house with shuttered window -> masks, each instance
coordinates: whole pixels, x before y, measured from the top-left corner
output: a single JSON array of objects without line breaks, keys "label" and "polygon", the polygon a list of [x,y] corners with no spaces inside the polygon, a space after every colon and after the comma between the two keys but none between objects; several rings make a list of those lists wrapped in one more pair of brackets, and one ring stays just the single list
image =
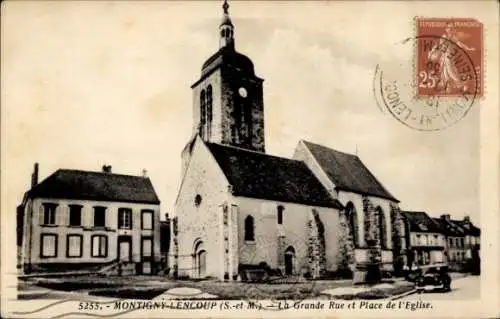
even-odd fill
[{"label": "house with shuttered window", "polygon": [[120,270],[129,273],[138,273],[149,274],[154,273],[160,260],[160,202],[149,178],[145,176],[134,176],[111,173],[111,166],[104,166],[102,172],[60,169],[38,184],[38,165],[35,164],[31,189],[25,193],[22,204],[18,206],[18,231],[21,231],[21,259],[25,273],[52,271],[61,272],[77,270],[101,269],[115,263],[120,265]]}]

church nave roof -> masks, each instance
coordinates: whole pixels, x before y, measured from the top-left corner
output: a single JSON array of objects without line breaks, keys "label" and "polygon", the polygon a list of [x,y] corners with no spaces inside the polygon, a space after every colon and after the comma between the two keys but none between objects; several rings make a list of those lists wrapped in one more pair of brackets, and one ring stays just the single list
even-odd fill
[{"label": "church nave roof", "polygon": [[384,187],[356,155],[340,152],[330,148],[303,140],[303,142],[327,175],[338,189],[345,190],[388,199],[395,201],[399,201],[388,191]]},{"label": "church nave roof", "polygon": [[326,190],[305,164],[301,161],[284,158],[225,145],[206,143],[233,188],[233,195],[238,196],[304,204],[314,206],[342,209],[342,204],[337,200],[331,197]]}]

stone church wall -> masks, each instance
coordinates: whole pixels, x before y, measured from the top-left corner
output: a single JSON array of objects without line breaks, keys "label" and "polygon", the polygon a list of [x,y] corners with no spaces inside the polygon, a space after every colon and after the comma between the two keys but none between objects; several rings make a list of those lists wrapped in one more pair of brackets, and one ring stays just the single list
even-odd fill
[{"label": "stone church wall", "polygon": [[318,209],[318,216],[323,225],[324,229],[325,249],[325,271],[336,271],[338,268],[340,260],[338,255],[340,248],[339,246],[340,242],[339,237],[342,233],[340,229],[341,225],[340,224],[339,216],[340,212],[338,210],[322,209]]},{"label": "stone church wall", "polygon": [[[221,87],[222,119],[221,126],[223,143],[237,145],[245,148],[263,152],[265,151],[264,118],[263,88],[262,81],[247,74],[243,76],[240,72],[228,67],[221,69]],[[236,116],[241,116],[241,114],[237,114],[236,110],[238,105],[245,109],[251,109],[250,119],[251,123],[250,138],[250,144],[240,139],[244,136],[243,132],[246,132],[248,123],[242,121],[239,127],[236,126]],[[243,86],[247,91],[247,96],[243,98],[238,93]],[[233,137],[234,131],[238,131],[237,136]]]},{"label": "stone church wall", "polygon": [[[266,262],[271,268],[280,268],[279,253],[283,254],[290,245],[295,250],[294,269],[294,274],[303,274],[309,271],[309,256],[308,245],[310,236],[308,225],[312,209],[316,210],[325,228],[326,258],[326,263],[328,270],[336,270],[338,255],[338,240],[337,236],[338,218],[338,210],[320,207],[248,198],[237,197],[233,200],[238,203],[239,211],[239,224],[238,228],[239,236],[239,263],[244,264],[252,264],[257,265],[262,262]],[[249,242],[244,240],[244,220],[249,214],[254,218],[255,232],[255,241]],[[277,225],[277,209],[278,205],[284,206],[283,225]],[[279,245],[279,235],[283,236],[283,243]]]},{"label": "stone church wall", "polygon": [[393,202],[389,200],[377,197],[369,196],[368,198],[372,203],[375,208],[380,207],[382,210],[384,214],[385,218],[385,222],[386,236],[385,234],[386,242],[386,246],[388,250],[392,249],[392,236],[391,213],[391,209],[392,211],[391,205]]},{"label": "stone church wall", "polygon": [[[228,184],[214,159],[199,137],[195,144],[191,160],[181,185],[180,191],[175,206],[174,217],[177,217],[178,228],[177,235],[172,234],[172,240],[177,241],[178,249],[178,276],[192,276],[196,273],[193,267],[193,248],[195,240],[201,240],[207,253],[206,258],[206,276],[212,276],[219,277],[223,262],[221,237],[219,224],[220,218],[221,205],[228,201]],[[198,205],[196,201],[197,194],[201,197]],[[175,261],[175,256],[171,256],[170,260]],[[175,265],[171,265],[172,270]]]},{"label": "stone church wall", "polygon": [[335,189],[335,185],[331,181],[314,158],[302,141],[300,141],[297,146],[294,153],[293,158],[294,159],[303,161],[313,173],[315,176],[328,191],[333,198],[337,198],[337,194],[334,189]]},{"label": "stone church wall", "polygon": [[338,195],[338,199],[342,205],[346,206],[350,202],[353,204],[356,211],[358,228],[358,233],[357,235],[359,239],[359,247],[366,247],[365,236],[365,231],[363,226],[365,221],[365,218],[363,208],[363,199],[362,195],[350,192],[343,191],[339,191]]}]

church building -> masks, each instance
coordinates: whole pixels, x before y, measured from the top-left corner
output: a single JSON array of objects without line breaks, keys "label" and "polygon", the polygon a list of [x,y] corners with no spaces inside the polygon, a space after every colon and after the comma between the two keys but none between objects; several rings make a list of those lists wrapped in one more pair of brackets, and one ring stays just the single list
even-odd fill
[{"label": "church building", "polygon": [[286,276],[302,276],[312,278],[326,278],[338,271],[349,270],[360,282],[365,278],[367,265],[376,265],[379,269],[391,272],[402,248],[399,240],[404,237],[397,199],[386,190],[357,156],[340,152],[324,146],[300,140],[292,159],[268,155],[265,149],[264,122],[263,79],[256,75],[253,62],[235,49],[235,29],[228,12],[229,5],[224,1],[222,22],[219,26],[219,50],[207,59],[202,68],[200,78],[191,86],[193,93],[193,134],[182,152],[182,176],[171,225],[172,241],[169,260],[171,275],[195,278],[213,277],[223,280],[241,279],[248,269],[264,269]]}]

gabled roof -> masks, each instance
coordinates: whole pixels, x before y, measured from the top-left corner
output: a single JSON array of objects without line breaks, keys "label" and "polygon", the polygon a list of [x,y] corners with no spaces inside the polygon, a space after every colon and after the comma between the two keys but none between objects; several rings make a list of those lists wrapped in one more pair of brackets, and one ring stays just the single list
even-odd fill
[{"label": "gabled roof", "polygon": [[402,211],[403,216],[405,217],[408,222],[410,228],[410,232],[421,232],[438,233],[442,233],[443,231],[438,223],[436,222],[424,212],[420,211]]},{"label": "gabled roof", "polygon": [[154,204],[159,204],[160,202],[149,178],[145,177],[98,172],[83,171],[79,170],[59,169],[40,183],[31,189],[28,193],[31,198],[38,197],[57,198],[87,200],[123,202],[130,202]]},{"label": "gabled roof", "polygon": [[460,227],[458,226],[454,223],[447,220],[443,218],[433,218],[434,221],[439,225],[442,230],[443,234],[447,235],[448,236],[452,236],[457,237],[464,236],[464,230]]},{"label": "gabled roof", "polygon": [[450,221],[460,226],[464,231],[465,235],[476,236],[480,236],[481,231],[479,230],[481,229],[475,226],[470,222],[462,220],[461,221],[455,220]]},{"label": "gabled roof", "polygon": [[265,154],[236,147],[207,143],[207,145],[232,187],[233,195],[239,196],[303,204],[322,207],[343,208],[339,201],[331,197],[327,191],[303,162],[299,161]]},{"label": "gabled roof", "polygon": [[398,201],[393,195],[388,192],[357,156],[351,154],[340,152],[324,146],[306,141],[303,142],[327,175],[337,188],[343,190],[389,199],[394,201]]}]

